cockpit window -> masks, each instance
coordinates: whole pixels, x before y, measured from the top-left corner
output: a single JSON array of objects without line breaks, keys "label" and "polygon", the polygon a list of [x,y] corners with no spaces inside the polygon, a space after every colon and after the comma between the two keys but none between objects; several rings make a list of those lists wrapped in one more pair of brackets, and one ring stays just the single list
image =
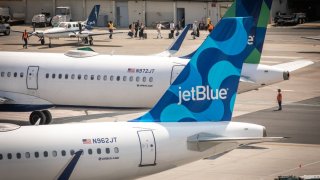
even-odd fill
[{"label": "cockpit window", "polygon": [[66,28],[67,26],[67,24],[65,23],[60,23],[58,27]]}]

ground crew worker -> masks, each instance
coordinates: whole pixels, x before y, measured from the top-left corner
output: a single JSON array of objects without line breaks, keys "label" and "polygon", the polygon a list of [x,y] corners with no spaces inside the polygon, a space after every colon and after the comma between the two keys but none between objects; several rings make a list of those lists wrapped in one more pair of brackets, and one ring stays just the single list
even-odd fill
[{"label": "ground crew worker", "polygon": [[109,31],[110,33],[109,38],[112,39],[113,30],[115,29],[114,25],[112,21],[109,21],[108,26]]},{"label": "ground crew worker", "polygon": [[25,30],[22,35],[22,40],[24,40],[24,43],[23,48],[27,49],[28,41],[29,37],[27,32],[26,29]]},{"label": "ground crew worker", "polygon": [[277,100],[279,108],[278,109],[279,111],[282,110],[282,98],[281,89],[278,89]]},{"label": "ground crew worker", "polygon": [[210,34],[211,32],[214,28],[214,27],[211,21],[210,21],[208,25],[208,28],[207,28],[209,32]]}]

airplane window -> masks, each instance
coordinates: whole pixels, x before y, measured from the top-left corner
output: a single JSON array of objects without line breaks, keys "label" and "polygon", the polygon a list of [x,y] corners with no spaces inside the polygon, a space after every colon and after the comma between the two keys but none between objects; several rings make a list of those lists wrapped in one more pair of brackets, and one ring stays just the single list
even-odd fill
[{"label": "airplane window", "polygon": [[59,77],[60,80],[62,78],[62,74],[59,74],[58,78]]},{"label": "airplane window", "polygon": [[115,76],[110,76],[110,81],[113,81],[114,77]]},{"label": "airplane window", "polygon": [[65,74],[65,79],[68,79],[68,74]]},{"label": "airplane window", "polygon": [[72,25],[68,24],[68,28],[71,28],[71,26]]},{"label": "airplane window", "polygon": [[119,151],[118,147],[115,147],[114,150],[115,153],[119,153]]},{"label": "airplane window", "polygon": [[78,74],[78,79],[81,80],[81,74]]},{"label": "airplane window", "polygon": [[137,83],[138,82],[140,81],[140,77],[138,75],[136,78]]},{"label": "airplane window", "polygon": [[12,159],[12,154],[10,153],[8,153],[7,156],[8,159]]},{"label": "airplane window", "polygon": [[11,72],[8,72],[7,75],[7,77],[10,77],[11,76]]},{"label": "airplane window", "polygon": [[39,152],[35,152],[34,154],[37,159],[39,156]]},{"label": "airplane window", "polygon": [[130,76],[129,80],[130,82],[133,81],[133,76]]},{"label": "airplane window", "polygon": [[142,81],[145,82],[146,82],[146,77],[143,77]]},{"label": "airplane window", "polygon": [[77,25],[76,23],[76,27],[79,27],[78,23]]},{"label": "airplane window", "polygon": [[91,75],[91,80],[94,80],[94,75]]},{"label": "airplane window", "polygon": [[17,159],[21,159],[21,153],[17,153],[16,155]]},{"label": "airplane window", "polygon": [[44,157],[48,157],[48,152],[46,151],[43,152],[44,156]]},{"label": "airplane window", "polygon": [[107,75],[103,75],[105,76],[103,78],[105,82],[107,79]]},{"label": "airplane window", "polygon": [[118,81],[120,81],[120,76],[117,76],[116,79]]},{"label": "airplane window", "polygon": [[149,82],[153,82],[153,77],[149,77]]},{"label": "airplane window", "polygon": [[3,155],[1,153],[0,155],[0,160],[4,159],[3,158]]},{"label": "airplane window", "polygon": [[71,76],[71,79],[75,79],[75,75],[73,73]]},{"label": "airplane window", "polygon": [[52,151],[52,156],[55,157],[57,156],[57,151]]},{"label": "airplane window", "polygon": [[84,75],[84,79],[87,80],[88,79],[88,75]]},{"label": "airplane window", "polygon": [[126,81],[127,77],[128,76],[123,76],[123,81]]},{"label": "airplane window", "polygon": [[17,77],[17,72],[15,72],[14,75],[14,77]]},{"label": "airplane window", "polygon": [[109,154],[110,153],[110,149],[108,148],[106,148],[106,153]]},{"label": "airplane window", "polygon": [[101,76],[99,74],[97,77],[97,80],[100,80],[101,78]]},{"label": "airplane window", "polygon": [[23,72],[21,72],[20,75],[21,78],[25,77],[24,76]]},{"label": "airplane window", "polygon": [[73,23],[73,27],[76,27],[75,23],[74,25]]},{"label": "airplane window", "polygon": [[28,152],[26,152],[25,155],[26,158],[30,158],[30,153]]},{"label": "airplane window", "polygon": [[92,155],[90,154],[92,154],[92,149],[88,149],[88,154]]},{"label": "airplane window", "polygon": [[74,155],[75,153],[75,151],[74,150],[70,150],[70,155]]},{"label": "airplane window", "polygon": [[99,147],[97,150],[97,154],[101,154],[101,149]]},{"label": "airplane window", "polygon": [[47,73],[46,76],[47,80],[49,77],[49,73]]},{"label": "airplane window", "polygon": [[5,72],[1,72],[1,77],[4,77]]},{"label": "airplane window", "polygon": [[64,150],[61,151],[62,156],[65,156],[66,155],[66,151]]},{"label": "airplane window", "polygon": [[52,74],[52,79],[55,79],[55,74]]}]

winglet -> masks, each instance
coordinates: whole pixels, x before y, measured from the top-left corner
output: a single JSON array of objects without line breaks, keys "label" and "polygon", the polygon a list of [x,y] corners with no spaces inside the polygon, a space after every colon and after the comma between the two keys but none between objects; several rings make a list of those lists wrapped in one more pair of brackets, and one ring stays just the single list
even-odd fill
[{"label": "winglet", "polygon": [[191,24],[187,24],[189,25],[186,25],[182,32],[180,34],[170,46],[164,51],[158,54],[153,55],[155,56],[166,57],[171,56],[177,52],[180,48],[187,34],[189,29],[191,28]]}]

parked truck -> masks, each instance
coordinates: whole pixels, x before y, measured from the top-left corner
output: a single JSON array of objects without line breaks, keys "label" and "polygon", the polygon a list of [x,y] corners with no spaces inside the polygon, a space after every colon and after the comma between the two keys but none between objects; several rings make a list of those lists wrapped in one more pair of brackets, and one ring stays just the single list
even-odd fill
[{"label": "parked truck", "polygon": [[52,18],[51,23],[53,27],[54,27],[58,26],[60,22],[67,22],[72,21],[71,10],[71,8],[67,6],[65,7],[56,7],[56,15],[53,17]]},{"label": "parked truck", "polygon": [[33,27],[43,27],[50,26],[51,22],[51,18],[50,13],[46,12],[42,12],[42,13],[34,15],[32,19],[32,23]]}]

